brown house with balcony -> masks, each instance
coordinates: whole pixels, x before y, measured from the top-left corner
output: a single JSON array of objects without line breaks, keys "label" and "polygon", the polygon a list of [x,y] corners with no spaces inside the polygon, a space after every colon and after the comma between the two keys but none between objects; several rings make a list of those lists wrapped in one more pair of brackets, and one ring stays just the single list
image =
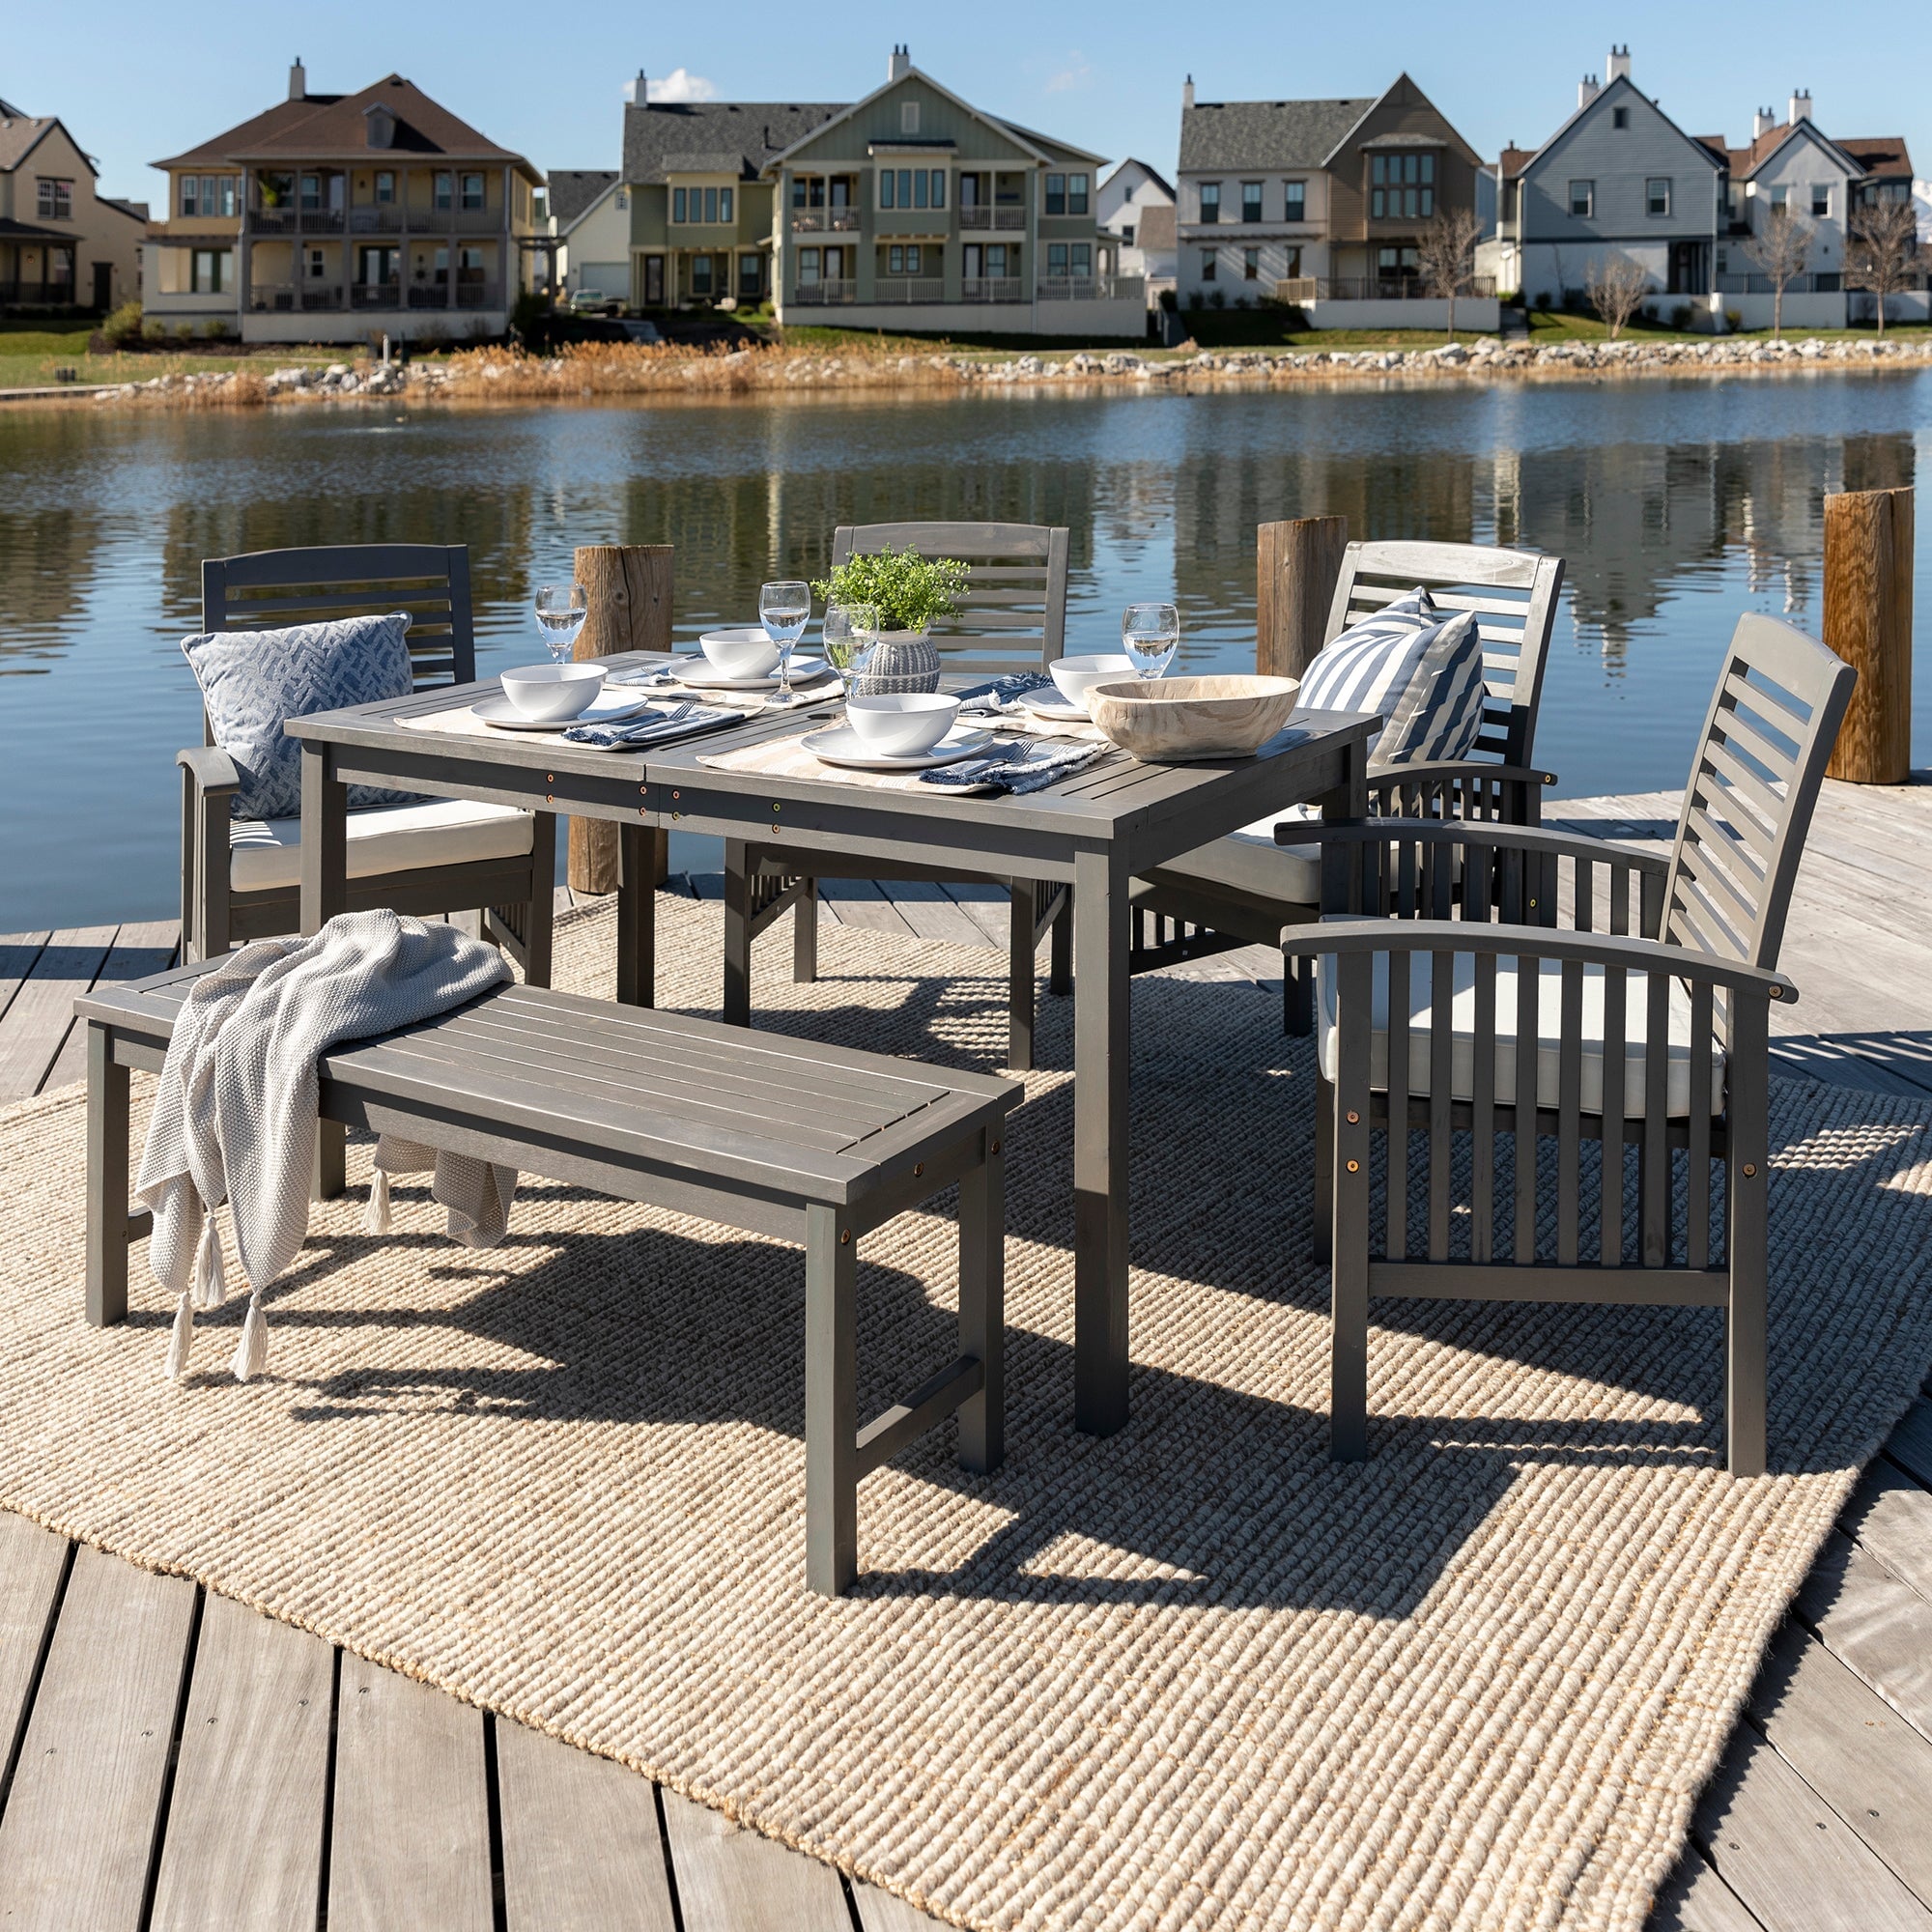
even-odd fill
[{"label": "brown house with balcony", "polygon": [[0,312],[28,314],[107,310],[139,293],[141,241],[148,214],[145,206],[99,194],[95,165],[56,116],[32,116],[0,99]]},{"label": "brown house with balcony", "polygon": [[540,229],[533,196],[545,179],[526,159],[489,141],[398,74],[350,95],[311,95],[299,61],[291,70],[287,100],[190,151],[155,164],[169,176],[168,217],[150,225],[143,308],[166,327],[193,331],[220,323],[249,341],[363,341],[380,332],[409,338],[500,335],[539,258]]}]

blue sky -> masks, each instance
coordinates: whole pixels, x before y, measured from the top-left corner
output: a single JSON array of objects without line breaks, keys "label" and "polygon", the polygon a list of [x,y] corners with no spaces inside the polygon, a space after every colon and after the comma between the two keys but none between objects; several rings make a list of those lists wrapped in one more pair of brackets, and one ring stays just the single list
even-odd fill
[{"label": "blue sky", "polygon": [[316,91],[352,92],[394,69],[539,167],[615,167],[623,86],[642,67],[654,79],[678,73],[728,99],[852,99],[881,81],[892,43],[909,41],[916,64],[969,99],[1111,157],[1133,152],[1164,170],[1175,161],[1181,78],[1192,71],[1202,99],[1375,95],[1406,68],[1487,159],[1507,140],[1537,145],[1573,106],[1579,75],[1602,71],[1612,41],[1631,44],[1634,80],[1690,132],[1747,137],[1752,110],[1807,86],[1828,134],[1905,134],[1920,177],[1932,174],[1932,9],[1918,0],[1884,0],[1855,15],[1793,0],[1763,0],[1749,8],[1650,4],[1586,10],[1477,8],[1391,0],[1377,6],[1295,7],[1230,0],[1211,8],[1124,2],[1084,11],[995,0],[935,12],[868,0],[803,10],[789,0],[643,9],[596,0],[550,10],[489,0],[380,10],[321,5],[289,13],[209,0],[187,10],[95,0],[84,9],[18,7],[4,38],[0,96],[30,113],[58,113],[101,166],[103,191],[152,199],[159,183],[145,164],[214,134],[281,97],[291,57],[301,54]]}]

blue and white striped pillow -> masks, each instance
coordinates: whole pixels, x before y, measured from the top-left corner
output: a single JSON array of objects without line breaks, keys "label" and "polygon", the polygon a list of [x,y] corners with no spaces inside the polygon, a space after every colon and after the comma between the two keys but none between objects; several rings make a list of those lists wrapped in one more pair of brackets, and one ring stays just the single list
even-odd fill
[{"label": "blue and white striped pillow", "polygon": [[1474,612],[1441,613],[1425,589],[1416,589],[1342,633],[1319,653],[1301,678],[1300,703],[1310,709],[1380,712],[1385,726],[1370,740],[1370,754],[1378,764],[1457,758],[1472,751],[1481,729],[1484,699],[1481,642]]}]

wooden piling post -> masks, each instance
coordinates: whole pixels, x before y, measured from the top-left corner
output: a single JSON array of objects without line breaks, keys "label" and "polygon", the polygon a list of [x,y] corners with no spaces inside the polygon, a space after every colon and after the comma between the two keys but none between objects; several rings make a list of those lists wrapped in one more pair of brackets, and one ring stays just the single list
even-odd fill
[{"label": "wooden piling post", "polygon": [[[586,660],[628,650],[671,650],[672,545],[584,545],[575,550],[574,581],[585,588],[589,617],[576,642],[574,658]],[[567,878],[573,890],[601,895],[615,892],[619,878],[618,826],[613,822],[574,817],[569,822]],[[655,834],[654,882],[662,883],[668,872],[668,839],[661,830]]]},{"label": "wooden piling post", "polygon": [[1825,499],[1823,640],[1860,673],[1828,770],[1828,777],[1862,783],[1898,784],[1908,781],[1911,756],[1914,500],[1910,487],[1827,496]]},{"label": "wooden piling post", "polygon": [[1257,669],[1259,673],[1299,678],[1323,642],[1329,611],[1348,540],[1347,519],[1338,515],[1262,524],[1258,530]]}]

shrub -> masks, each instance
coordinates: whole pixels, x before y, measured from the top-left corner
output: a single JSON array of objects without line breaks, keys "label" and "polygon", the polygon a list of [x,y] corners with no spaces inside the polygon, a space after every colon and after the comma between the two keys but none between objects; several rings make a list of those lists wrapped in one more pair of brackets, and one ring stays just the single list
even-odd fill
[{"label": "shrub", "polygon": [[1645,322],[1655,325],[1659,320],[1659,308],[1656,302],[1652,301],[1642,304],[1642,314]]},{"label": "shrub", "polygon": [[221,318],[212,318],[203,324],[199,332],[203,338],[212,341],[223,340],[229,332],[227,324]]},{"label": "shrub", "polygon": [[551,313],[551,304],[548,298],[532,291],[526,290],[519,294],[511,311],[510,327],[519,335],[528,339]]},{"label": "shrub", "polygon": [[1690,303],[1679,303],[1673,306],[1670,319],[1673,329],[1682,332],[1690,329],[1693,313]]},{"label": "shrub", "polygon": [[1548,313],[1552,306],[1550,291],[1546,288],[1538,292],[1535,300],[1535,306],[1541,312]]},{"label": "shrub", "polygon": [[143,330],[143,311],[139,300],[130,300],[114,309],[104,320],[97,334],[110,349],[122,348],[141,338]]},{"label": "shrub", "polygon": [[1217,287],[1210,292],[1208,298],[1209,305],[1216,310],[1224,309],[1226,305],[1226,298],[1224,291]]},{"label": "shrub", "polygon": [[1174,313],[1178,307],[1175,288],[1167,287],[1158,291],[1157,301],[1159,308],[1168,313]]},{"label": "shrub", "polygon": [[911,545],[902,550],[854,555],[826,579],[812,582],[811,590],[826,603],[869,604],[879,611],[882,628],[919,632],[954,611],[969,575],[969,565],[955,559],[923,559]]},{"label": "shrub", "polygon": [[416,332],[412,338],[415,348],[422,354],[435,354],[445,350],[450,346],[451,338],[446,327],[439,323],[431,323]]},{"label": "shrub", "polygon": [[1203,309],[1205,305],[1205,298],[1199,289],[1190,292],[1187,298],[1187,306],[1190,311],[1197,312]]},{"label": "shrub", "polygon": [[1724,313],[1724,317],[1727,328],[1735,333],[1741,327],[1741,312],[1734,308],[1727,308]]},{"label": "shrub", "polygon": [[155,318],[144,322],[141,327],[141,339],[147,344],[158,344],[164,341],[168,332],[164,324]]}]

